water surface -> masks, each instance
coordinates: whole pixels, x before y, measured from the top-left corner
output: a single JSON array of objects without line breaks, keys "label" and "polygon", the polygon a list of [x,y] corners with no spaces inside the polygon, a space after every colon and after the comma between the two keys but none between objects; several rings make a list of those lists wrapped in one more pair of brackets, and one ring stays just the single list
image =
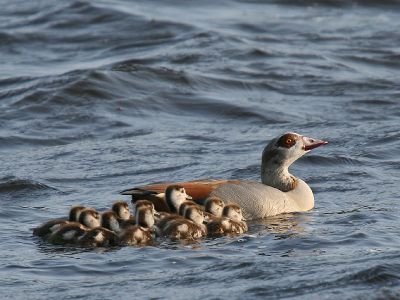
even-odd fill
[{"label": "water surface", "polygon": [[[1,244],[0,289],[4,298],[45,299],[109,298],[173,299],[248,299],[400,299],[399,229],[400,113],[400,10],[396,1],[225,1],[43,1],[1,1],[0,22],[0,191]],[[250,222],[250,231],[242,237],[177,243],[159,240],[153,246],[88,249],[47,245],[32,235],[32,228],[50,219],[65,217],[70,207],[78,204],[104,211],[115,201],[130,199],[117,193],[121,190],[150,183],[193,180],[203,178],[259,180],[261,151],[272,137],[290,131],[329,141],[328,145],[314,150],[295,163],[290,171],[310,184],[317,203],[311,212],[279,216]]]}]

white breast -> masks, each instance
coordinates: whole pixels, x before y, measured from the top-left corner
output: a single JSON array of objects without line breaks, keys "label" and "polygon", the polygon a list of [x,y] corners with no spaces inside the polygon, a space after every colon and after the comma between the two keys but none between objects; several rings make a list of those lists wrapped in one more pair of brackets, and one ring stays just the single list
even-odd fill
[{"label": "white breast", "polygon": [[309,186],[303,181],[298,178],[299,182],[295,190],[287,192],[283,192],[277,189],[260,183],[252,182],[241,182],[238,184],[226,184],[211,192],[209,197],[219,197],[226,203],[235,203],[241,206],[244,217],[248,220],[273,216],[283,213],[298,212],[308,211],[314,207],[314,196]]}]

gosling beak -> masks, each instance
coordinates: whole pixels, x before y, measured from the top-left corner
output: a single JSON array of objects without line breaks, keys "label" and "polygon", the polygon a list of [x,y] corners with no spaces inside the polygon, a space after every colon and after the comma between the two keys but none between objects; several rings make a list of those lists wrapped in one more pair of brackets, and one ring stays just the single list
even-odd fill
[{"label": "gosling beak", "polygon": [[208,215],[204,214],[203,215],[203,223],[206,224],[209,222],[209,218]]},{"label": "gosling beak", "polygon": [[193,198],[191,196],[187,195],[186,198],[188,200],[192,200]]},{"label": "gosling beak", "polygon": [[304,150],[308,152],[309,151],[310,151],[313,149],[326,144],[328,143],[327,141],[319,140],[306,137],[303,136],[302,139],[304,147]]}]

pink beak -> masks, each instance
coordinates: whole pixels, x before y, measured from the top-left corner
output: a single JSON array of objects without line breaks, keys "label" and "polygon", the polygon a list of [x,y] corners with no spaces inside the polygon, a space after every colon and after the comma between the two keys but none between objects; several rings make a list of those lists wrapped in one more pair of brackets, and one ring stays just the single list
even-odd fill
[{"label": "pink beak", "polygon": [[327,141],[319,140],[306,137],[303,136],[302,138],[304,146],[304,150],[307,151],[309,151],[320,146],[324,145],[328,143]]}]

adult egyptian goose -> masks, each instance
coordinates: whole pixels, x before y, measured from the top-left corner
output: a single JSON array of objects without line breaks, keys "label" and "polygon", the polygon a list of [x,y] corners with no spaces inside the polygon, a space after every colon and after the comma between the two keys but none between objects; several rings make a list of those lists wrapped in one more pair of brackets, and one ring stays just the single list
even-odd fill
[{"label": "adult egyptian goose", "polygon": [[[176,183],[184,188],[188,194],[197,202],[208,197],[217,197],[222,199],[226,203],[236,203],[242,208],[244,217],[248,220],[277,215],[282,213],[301,212],[308,211],[314,207],[314,197],[310,188],[305,182],[289,173],[288,169],[291,164],[303,155],[315,148],[327,144],[326,141],[309,138],[295,133],[286,133],[271,140],[265,148],[262,154],[261,171],[261,183],[242,180],[219,180],[211,179],[192,181],[184,183]],[[124,195],[131,195],[133,202],[140,199],[147,199],[153,202],[158,202],[164,197],[163,193],[165,189],[170,183],[160,184],[138,187],[120,192]]]}]

